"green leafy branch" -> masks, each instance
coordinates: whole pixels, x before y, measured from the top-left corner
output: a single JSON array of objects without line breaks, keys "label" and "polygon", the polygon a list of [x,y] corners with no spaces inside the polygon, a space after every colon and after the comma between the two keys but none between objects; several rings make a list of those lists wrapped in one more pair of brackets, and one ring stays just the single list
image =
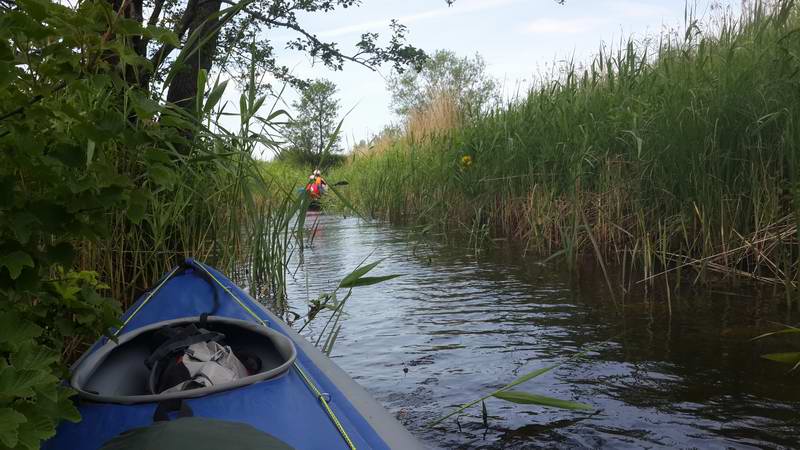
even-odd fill
[{"label": "green leafy branch", "polygon": [[[800,368],[800,352],[781,352],[777,353],[770,353],[762,355],[762,358],[776,362],[793,365],[790,371],[793,371]],[[766,333],[752,339],[757,340],[773,336],[786,335],[800,334],[800,328],[786,325],[786,328],[778,331]]]},{"label": "green leafy branch", "polygon": [[513,403],[543,406],[579,411],[584,411],[594,409],[589,405],[572,401],[558,399],[523,391],[513,390],[512,389],[526,382],[545,374],[562,365],[575,360],[585,355],[589,351],[587,350],[571,357],[560,363],[535,370],[517,378],[513,381],[498,389],[477,399],[462,405],[449,413],[427,424],[428,427],[432,427],[465,410],[480,403],[482,404],[484,421],[486,424],[488,415],[485,408],[485,400],[493,397],[502,400]]},{"label": "green leafy branch", "polygon": [[[364,259],[358,267],[342,279],[336,289],[331,293],[323,294],[311,303],[310,310],[305,322],[299,331],[303,330],[316,316],[324,308],[332,311],[314,344],[319,345],[325,335],[326,331],[330,330],[322,346],[322,350],[325,354],[330,355],[341,328],[340,322],[347,302],[351,297],[354,288],[378,284],[402,276],[397,274],[381,276],[365,276],[379,265],[384,259],[364,265]],[[345,295],[340,301],[336,293],[341,289],[348,289]]]}]

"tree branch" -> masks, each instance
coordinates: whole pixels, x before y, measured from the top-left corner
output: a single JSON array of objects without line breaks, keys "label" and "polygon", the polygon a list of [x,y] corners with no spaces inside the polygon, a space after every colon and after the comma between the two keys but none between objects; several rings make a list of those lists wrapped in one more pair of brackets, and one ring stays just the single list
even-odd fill
[{"label": "tree branch", "polygon": [[[377,69],[366,61],[357,57],[365,53],[363,51],[351,56],[346,55],[337,50],[331,44],[323,42],[314,35],[305,30],[295,23],[278,21],[273,18],[265,16],[261,13],[245,7],[242,11],[255,19],[267,24],[277,27],[281,27],[293,30],[301,34],[311,43],[315,46],[315,49],[325,49],[337,57],[360,65],[372,71],[377,71]],[[235,5],[236,3],[229,0],[222,0],[222,4]]]},{"label": "tree branch", "polygon": [[[189,0],[183,15],[173,31],[177,35],[178,39],[181,39],[188,29],[190,24],[193,19],[197,0]],[[174,46],[165,43],[161,47],[150,60],[155,73],[160,65],[175,48]]]},{"label": "tree branch", "polygon": [[149,19],[147,25],[151,27],[157,25],[158,20],[162,9],[164,4],[164,0],[155,0],[153,10]]}]

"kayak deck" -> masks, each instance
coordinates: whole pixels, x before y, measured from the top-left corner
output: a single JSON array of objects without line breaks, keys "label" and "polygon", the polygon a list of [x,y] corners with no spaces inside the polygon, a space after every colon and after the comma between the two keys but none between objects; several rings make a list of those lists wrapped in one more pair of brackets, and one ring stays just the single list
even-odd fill
[{"label": "kayak deck", "polygon": [[[248,322],[254,326],[264,326],[290,340],[296,349],[296,358],[289,369],[274,377],[231,389],[185,400],[196,416],[245,423],[282,440],[297,449],[376,448],[420,448],[419,443],[362,389],[321,353],[218,272],[195,261],[187,260],[187,265],[159,284],[160,288],[142,297],[123,317],[124,327],[120,335],[120,341],[128,334],[165,321],[199,316],[213,310],[215,316]],[[156,402],[133,403],[125,400],[104,398],[97,391],[91,392],[79,389],[79,408],[84,419],[76,424],[62,422],[55,437],[44,444],[45,449],[95,449],[122,432],[151,424]],[[109,340],[103,338],[76,364],[74,370],[77,374]],[[209,283],[205,271],[219,284]]]}]

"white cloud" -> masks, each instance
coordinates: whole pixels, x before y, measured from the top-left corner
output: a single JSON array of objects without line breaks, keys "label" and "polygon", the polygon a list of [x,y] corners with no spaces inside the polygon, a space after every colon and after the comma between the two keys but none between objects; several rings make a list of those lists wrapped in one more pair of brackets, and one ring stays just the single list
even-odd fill
[{"label": "white cloud", "polygon": [[598,28],[619,22],[626,22],[632,19],[636,20],[656,18],[663,19],[671,16],[675,13],[662,5],[656,5],[630,0],[615,0],[600,3],[606,12],[603,17],[578,17],[566,19],[548,18],[535,19],[523,28],[523,32],[534,34],[574,34],[594,31]]},{"label": "white cloud", "polygon": [[624,0],[620,0],[618,1],[614,1],[609,4],[610,10],[624,17],[631,18],[642,18],[663,17],[672,15],[674,13],[670,9],[661,5],[654,5],[640,2]]},{"label": "white cloud", "polygon": [[[417,22],[434,19],[442,17],[460,15],[482,11],[496,8],[520,1],[521,0],[459,0],[454,6],[450,7],[444,6],[417,13],[399,17],[397,18],[398,22],[404,25],[408,25]],[[364,22],[323,31],[317,34],[321,37],[329,38],[358,33],[362,33],[388,27],[390,19]]]},{"label": "white cloud", "polygon": [[537,19],[524,26],[523,32],[533,34],[568,34],[585,33],[605,24],[608,23],[608,19],[591,18],[557,19],[549,18]]}]

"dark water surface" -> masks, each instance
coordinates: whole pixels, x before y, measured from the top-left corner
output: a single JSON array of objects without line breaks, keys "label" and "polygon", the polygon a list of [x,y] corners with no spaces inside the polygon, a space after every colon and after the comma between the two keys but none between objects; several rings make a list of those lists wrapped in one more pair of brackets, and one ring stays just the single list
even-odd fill
[{"label": "dark water surface", "polygon": [[[796,323],[798,316],[784,301],[763,299],[740,292],[704,292],[671,297],[673,313],[669,317],[665,299],[627,296],[624,307],[613,304],[599,274],[582,273],[579,281],[555,264],[543,264],[512,249],[499,249],[477,257],[472,252],[422,240],[401,229],[322,215],[311,247],[305,250],[305,263],[288,282],[291,307],[300,314],[307,312],[306,299],[334,289],[338,282],[371,253],[369,261],[386,258],[375,274],[397,273],[404,276],[379,285],[356,289],[347,306],[348,314],[333,351],[334,359],[431,448],[792,448],[800,442],[800,372],[788,373],[786,367],[760,359],[759,353],[788,350],[791,341],[750,341],[751,337],[777,328],[776,323]],[[596,412],[575,412],[487,400],[490,427],[484,428],[479,406],[431,430],[425,423],[530,371],[564,360],[575,352],[610,339],[581,360],[570,362],[519,387],[524,391],[589,403]],[[313,338],[325,322],[319,317],[305,333]]]}]

